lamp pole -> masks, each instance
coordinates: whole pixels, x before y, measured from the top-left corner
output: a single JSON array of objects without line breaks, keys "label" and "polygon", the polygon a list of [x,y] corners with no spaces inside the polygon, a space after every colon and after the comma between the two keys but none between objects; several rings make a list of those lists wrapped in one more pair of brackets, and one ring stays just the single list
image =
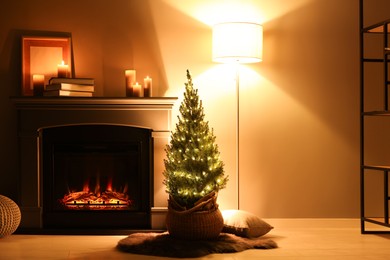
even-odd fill
[{"label": "lamp pole", "polygon": [[240,209],[240,184],[239,180],[240,162],[240,141],[239,143],[240,137],[239,139],[240,130],[239,125],[240,127],[240,101],[239,80],[239,67],[240,65],[237,61],[235,65],[236,67],[236,80],[235,78],[236,84],[236,104],[237,108],[236,121],[236,146],[237,144],[236,153],[236,175],[237,203],[237,209]]}]

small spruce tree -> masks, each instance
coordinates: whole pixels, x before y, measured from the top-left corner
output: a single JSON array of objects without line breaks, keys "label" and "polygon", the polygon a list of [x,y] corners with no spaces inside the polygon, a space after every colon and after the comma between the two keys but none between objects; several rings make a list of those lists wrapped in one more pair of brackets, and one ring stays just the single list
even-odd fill
[{"label": "small spruce tree", "polygon": [[165,150],[167,158],[164,160],[165,168],[163,174],[165,178],[163,183],[166,185],[166,192],[169,193],[178,204],[187,209],[193,207],[195,202],[213,191],[218,191],[226,186],[229,177],[224,175],[224,165],[220,158],[218,147],[215,143],[216,138],[213,133],[213,129],[209,129],[208,122],[204,121],[204,111],[201,99],[199,101],[198,90],[194,89],[191,76],[187,69],[187,82],[185,85],[184,99],[181,104],[179,110],[178,122],[174,131],[171,135],[171,139],[170,143]]}]

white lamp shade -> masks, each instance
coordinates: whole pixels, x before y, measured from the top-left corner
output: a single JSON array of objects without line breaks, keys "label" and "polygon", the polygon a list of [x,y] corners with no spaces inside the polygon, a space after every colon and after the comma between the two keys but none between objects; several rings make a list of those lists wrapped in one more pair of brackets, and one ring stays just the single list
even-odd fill
[{"label": "white lamp shade", "polygon": [[261,24],[242,22],[228,22],[217,24],[213,27],[213,38],[212,57],[213,61],[223,63],[235,62],[242,63],[254,63],[262,61],[263,30]]}]

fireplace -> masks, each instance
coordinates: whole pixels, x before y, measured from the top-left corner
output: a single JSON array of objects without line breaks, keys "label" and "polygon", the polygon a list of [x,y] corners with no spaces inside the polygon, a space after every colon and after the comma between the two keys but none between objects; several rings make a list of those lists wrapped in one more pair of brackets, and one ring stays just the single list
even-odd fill
[{"label": "fireplace", "polygon": [[20,179],[19,191],[20,197],[18,203],[23,214],[19,230],[30,232],[50,232],[61,229],[62,234],[67,230],[89,230],[93,233],[108,233],[112,230],[145,229],[165,229],[165,217],[167,210],[167,196],[163,182],[165,148],[169,141],[171,126],[171,110],[177,98],[162,97],[144,98],[58,98],[32,97],[16,97],[12,99],[18,111],[18,128]]},{"label": "fireplace", "polygon": [[86,124],[88,125],[73,125],[44,128],[40,129],[39,134],[42,159],[43,228],[138,228],[147,229],[151,228],[152,182],[152,174],[153,151],[151,129],[119,125]]}]

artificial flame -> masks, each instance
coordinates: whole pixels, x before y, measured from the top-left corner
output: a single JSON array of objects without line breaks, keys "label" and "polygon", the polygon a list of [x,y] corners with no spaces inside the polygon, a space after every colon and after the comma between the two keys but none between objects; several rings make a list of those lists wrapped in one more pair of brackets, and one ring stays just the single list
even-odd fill
[{"label": "artificial flame", "polygon": [[112,178],[109,178],[106,187],[104,191],[102,191],[100,182],[100,178],[99,173],[96,178],[97,179],[95,187],[94,186],[92,190],[90,187],[90,183],[89,179],[86,179],[83,184],[83,188],[82,191],[69,191],[63,198],[59,200],[61,205],[62,205],[67,209],[79,209],[102,210],[106,210],[121,209],[126,208],[132,205],[132,202],[129,198],[127,193],[128,189],[128,185],[126,183],[122,191],[118,191],[113,189]]}]

